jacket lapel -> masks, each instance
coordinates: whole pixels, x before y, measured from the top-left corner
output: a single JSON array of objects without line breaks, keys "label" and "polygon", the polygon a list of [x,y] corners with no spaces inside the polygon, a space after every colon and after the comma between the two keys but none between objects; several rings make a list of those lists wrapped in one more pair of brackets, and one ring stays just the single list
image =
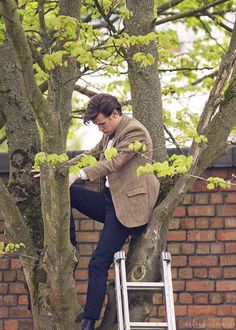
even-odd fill
[{"label": "jacket lapel", "polygon": [[116,129],[114,137],[112,142],[111,147],[115,146],[116,142],[116,141],[119,137],[123,130],[126,126],[128,122],[129,117],[126,115],[122,115],[122,118]]}]

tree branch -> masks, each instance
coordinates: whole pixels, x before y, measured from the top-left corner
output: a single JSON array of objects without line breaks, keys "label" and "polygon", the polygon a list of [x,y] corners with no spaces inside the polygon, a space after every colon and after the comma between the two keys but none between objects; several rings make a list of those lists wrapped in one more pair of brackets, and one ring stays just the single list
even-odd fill
[{"label": "tree branch", "polygon": [[192,83],[193,86],[195,86],[202,82],[203,81],[208,78],[214,78],[216,75],[217,77],[218,71],[214,71],[216,72],[213,72],[198,79],[193,82]]},{"label": "tree branch", "polygon": [[204,129],[206,128],[215,112],[216,108],[219,106],[219,102],[222,101],[222,92],[227,82],[234,63],[236,59],[236,23],[235,23],[229,47],[225,55],[223,56],[218,73],[214,84],[208,99],[204,107],[199,123],[198,132],[201,134]]},{"label": "tree branch", "polygon": [[3,128],[4,124],[5,126],[5,121],[6,121],[5,117],[2,111],[0,111],[0,129]]},{"label": "tree branch", "polygon": [[43,43],[46,50],[48,50],[50,46],[50,44],[48,36],[46,31],[45,14],[44,9],[44,5],[45,1],[43,0],[38,0],[38,12],[39,18],[40,32]]},{"label": "tree branch", "polygon": [[74,90],[75,91],[76,91],[84,95],[89,97],[90,98],[96,95],[97,95],[97,93],[90,90],[85,87],[79,86],[80,85],[75,85]]},{"label": "tree branch", "polygon": [[207,70],[211,70],[214,68],[212,67],[200,67],[202,68],[194,67],[196,68],[192,67],[183,67],[185,68],[181,68],[167,69],[159,69],[159,72],[169,72],[184,71],[196,71]]},{"label": "tree branch", "polygon": [[[235,125],[235,108],[234,104],[236,96],[236,67],[235,63],[236,57],[236,20],[235,23],[232,35],[228,49],[221,62],[218,74],[202,113],[197,130],[198,134],[202,134],[206,136],[208,140],[207,145],[201,145],[193,143],[190,149],[190,153],[193,157],[192,174],[202,174],[199,171],[203,170],[218,157],[223,153],[227,145],[227,139],[233,126]],[[222,94],[223,90],[228,82],[229,78],[232,73],[231,81],[223,97]],[[207,157],[200,157],[204,151]],[[216,110],[220,104],[219,112],[215,114]],[[201,158],[201,164],[199,160]]]},{"label": "tree branch", "polygon": [[[104,21],[100,22],[92,23],[93,28],[96,29],[109,28],[109,23],[107,21]],[[114,22],[115,23],[120,19],[119,16],[117,16],[109,20],[112,25],[114,26]]]},{"label": "tree branch", "polygon": [[180,154],[184,154],[180,146],[177,142],[176,140],[170,131],[167,127],[168,126],[164,125],[164,129],[165,131],[169,136],[172,142],[176,147],[180,153]]},{"label": "tree branch", "polygon": [[25,224],[22,216],[19,209],[15,203],[14,198],[10,194],[6,187],[1,178],[0,179],[0,207],[4,215],[5,223],[5,227],[8,234],[10,238],[15,238],[16,242],[21,242],[25,244],[28,254],[32,255],[35,248],[31,237],[29,228]]},{"label": "tree branch", "polygon": [[44,61],[43,63],[43,57],[37,48],[37,43],[36,45],[33,41],[33,38],[29,37],[28,36],[28,41],[29,45],[32,55],[33,62],[36,62],[43,71],[47,71],[45,69]]},{"label": "tree branch", "polygon": [[215,41],[215,42],[224,52],[226,51],[221,45],[216,38],[212,36],[208,28],[202,19],[199,17],[200,22],[202,25],[204,29],[211,39]]},{"label": "tree branch", "polygon": [[171,0],[162,5],[157,8],[157,13],[158,15],[163,13],[165,11],[176,6],[180,3],[184,1],[185,0]]},{"label": "tree branch", "polygon": [[0,12],[3,16],[7,31],[11,38],[15,51],[18,60],[21,68],[21,74],[25,90],[30,103],[33,107],[38,120],[41,126],[44,127],[44,123],[42,119],[42,113],[47,113],[47,104],[42,94],[35,81],[33,68],[33,64],[32,57],[28,42],[17,13],[17,9],[16,4],[14,0],[0,0]]},{"label": "tree branch", "polygon": [[226,25],[218,19],[212,14],[207,11],[206,10],[206,15],[211,18],[214,22],[215,23],[223,28],[227,31],[231,33],[233,32],[233,29],[232,29]]},{"label": "tree branch", "polygon": [[107,16],[103,9],[100,5],[98,1],[99,0],[94,0],[94,2],[99,12],[104,19],[107,23],[113,33],[116,33],[117,32],[115,27],[112,23],[109,16]]},{"label": "tree branch", "polygon": [[187,11],[183,13],[180,13],[164,19],[155,22],[156,27],[158,25],[164,24],[164,23],[180,19],[181,18],[190,17],[195,16],[200,13],[204,13],[209,8],[217,6],[217,5],[228,1],[229,0],[218,0],[214,2],[206,5],[200,8],[193,10]]},{"label": "tree branch", "polygon": [[7,140],[7,136],[5,135],[1,138],[0,139],[0,145],[6,141]]},{"label": "tree branch", "polygon": [[38,0],[38,7],[39,23],[41,32],[46,33],[46,27],[44,13],[44,5],[45,1],[43,0]]}]

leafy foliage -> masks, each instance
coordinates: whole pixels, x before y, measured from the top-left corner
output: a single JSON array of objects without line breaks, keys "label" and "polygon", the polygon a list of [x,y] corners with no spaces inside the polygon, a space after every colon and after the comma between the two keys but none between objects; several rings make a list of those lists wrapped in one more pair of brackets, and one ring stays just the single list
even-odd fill
[{"label": "leafy foliage", "polygon": [[51,54],[45,54],[45,56],[43,58],[44,64],[46,69],[50,71],[51,70],[58,66],[61,66],[67,62],[63,62],[63,55],[67,54],[66,53],[66,51],[58,51]]},{"label": "leafy foliage", "polygon": [[128,147],[129,150],[134,151],[140,151],[145,152],[147,148],[146,145],[141,143],[141,142],[137,140],[133,143],[131,143]]},{"label": "leafy foliage", "polygon": [[97,163],[97,161],[95,157],[91,155],[89,155],[83,154],[78,162],[74,165],[70,167],[70,173],[76,174],[77,173],[78,173],[80,169],[85,167],[88,166],[95,166]]},{"label": "leafy foliage", "polygon": [[162,177],[171,176],[171,177],[178,174],[185,174],[191,166],[192,164],[192,156],[176,155],[175,154],[170,157],[168,161],[160,162],[155,162],[152,164],[148,163],[144,166],[139,166],[137,169],[137,175],[140,176],[141,174],[148,173],[152,173],[156,174],[157,177]]},{"label": "leafy foliage", "polygon": [[25,245],[22,243],[11,243],[13,242],[6,244],[4,242],[0,242],[0,257],[2,257],[7,254],[16,253],[17,251],[17,254],[20,250],[25,249]]},{"label": "leafy foliage", "polygon": [[207,178],[207,187],[210,191],[211,190],[218,187],[225,189],[229,189],[231,186],[231,182],[229,181],[224,180],[223,178],[215,177],[211,177]]},{"label": "leafy foliage", "polygon": [[[233,0],[218,5],[207,10],[213,17],[206,15],[206,10],[198,15],[190,15],[182,18],[181,23],[177,21],[165,24],[158,24],[154,31],[145,35],[128,36],[124,28],[124,19],[132,18],[132,13],[128,10],[124,1],[117,1],[109,0],[99,1],[100,11],[92,0],[83,1],[81,5],[81,20],[59,14],[58,4],[50,0],[44,3],[45,34],[46,32],[50,46],[45,49],[45,42],[39,26],[39,13],[37,1],[19,0],[18,6],[24,28],[31,43],[38,53],[34,65],[36,78],[39,84],[48,80],[50,71],[67,63],[68,59],[75,59],[80,69],[80,81],[85,81],[85,85],[90,85],[88,75],[94,76],[98,73],[103,79],[95,79],[92,85],[100,90],[111,92],[119,95],[121,100],[126,100],[129,92],[129,85],[126,78],[127,66],[124,54],[130,46],[140,46],[152,43],[158,52],[160,73],[162,81],[163,101],[165,112],[171,113],[168,124],[170,129],[172,129],[178,143],[183,146],[192,138],[197,142],[206,142],[203,137],[198,137],[192,130],[195,126],[188,131],[186,127],[188,121],[184,111],[190,112],[187,99],[195,95],[206,93],[210,90],[214,79],[208,74],[215,71],[223,54],[230,35],[219,23],[230,24],[231,16],[236,7]],[[158,8],[167,2],[155,0],[156,11],[155,18],[157,22],[173,15],[193,11],[210,4],[212,0],[185,0],[165,12],[158,13]],[[143,67],[147,67],[155,63],[152,54],[139,51],[132,58]],[[173,99],[182,104],[176,110],[173,106]],[[101,11],[111,22],[111,26],[105,21]],[[177,111],[181,112],[177,115],[180,119],[175,120],[173,114]],[[196,83],[201,78],[200,82]]]},{"label": "leafy foliage", "polygon": [[197,143],[206,143],[208,142],[206,137],[197,133],[197,126],[199,119],[199,118],[198,114],[189,112],[190,111],[186,108],[176,111],[175,119],[174,117],[173,119],[170,112],[165,110],[164,113],[164,121],[168,127],[172,127],[173,131],[175,135],[175,139],[178,143],[180,145],[184,147],[185,146],[191,141],[193,140]]},{"label": "leafy foliage", "polygon": [[34,168],[37,169],[39,168],[40,164],[44,163],[48,163],[52,166],[55,166],[68,160],[68,156],[65,154],[58,155],[56,154],[47,154],[43,152],[39,152],[41,153],[36,154],[35,159]]},{"label": "leafy foliage", "polygon": [[118,155],[118,150],[116,148],[112,147],[111,148],[107,148],[104,152],[105,158],[110,161],[111,160]]},{"label": "leafy foliage", "polygon": [[[232,17],[235,7],[235,2],[231,0],[211,8],[197,15],[190,15],[182,18],[181,22],[175,21],[165,24],[158,24],[152,32],[145,35],[128,36],[124,28],[124,19],[129,19],[133,13],[128,10],[124,1],[117,1],[109,0],[99,1],[100,11],[92,0],[83,1],[81,5],[81,15],[80,19],[59,14],[58,2],[48,1],[44,2],[44,32],[40,26],[39,11],[39,2],[32,0],[18,0],[18,9],[22,22],[32,48],[36,50],[34,60],[35,78],[39,85],[48,81],[50,72],[58,67],[67,65],[68,59],[75,59],[80,70],[80,77],[79,82],[85,82],[85,87],[91,85],[89,75],[94,77],[98,73],[103,79],[94,79],[93,84],[93,89],[106,91],[119,95],[120,100],[127,100],[129,93],[129,83],[127,77],[127,66],[124,54],[130,46],[139,46],[151,44],[158,50],[159,66],[161,74],[165,122],[173,134],[178,144],[183,147],[193,139],[198,143],[207,143],[206,138],[195,133],[199,115],[190,112],[189,103],[192,96],[201,95],[208,92],[212,86],[214,78],[208,73],[214,73],[225,50],[230,34],[227,30],[222,27],[221,23],[231,26]],[[155,0],[155,19],[157,23],[162,20],[175,15],[196,10],[211,3],[211,0],[186,0],[163,12],[158,12],[158,8],[167,2],[163,0],[159,1]],[[139,51],[132,58],[142,67],[147,67],[153,65],[155,60],[152,54]],[[5,27],[0,19],[0,43],[3,39]],[[87,102],[86,98],[80,99],[79,104],[82,109]],[[107,24],[102,11],[110,21],[111,25]],[[69,136],[73,140],[73,126]],[[199,112],[201,105],[196,104],[197,112]],[[48,38],[45,44],[45,34]],[[125,108],[130,111],[130,105]],[[180,103],[176,109],[176,102]],[[206,15],[208,13],[213,16]]]},{"label": "leafy foliage", "polygon": [[155,63],[155,61],[154,57],[150,54],[140,53],[136,53],[133,57],[133,58],[136,62],[140,64],[141,67],[146,67]]}]

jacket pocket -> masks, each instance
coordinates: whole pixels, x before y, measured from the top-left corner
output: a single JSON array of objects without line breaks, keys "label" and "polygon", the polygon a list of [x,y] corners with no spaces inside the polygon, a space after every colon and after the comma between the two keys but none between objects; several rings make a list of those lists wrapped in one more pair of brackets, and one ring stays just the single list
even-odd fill
[{"label": "jacket pocket", "polygon": [[146,194],[147,192],[146,187],[142,186],[144,187],[138,187],[131,190],[127,192],[127,196],[131,197],[137,195],[142,194]]}]

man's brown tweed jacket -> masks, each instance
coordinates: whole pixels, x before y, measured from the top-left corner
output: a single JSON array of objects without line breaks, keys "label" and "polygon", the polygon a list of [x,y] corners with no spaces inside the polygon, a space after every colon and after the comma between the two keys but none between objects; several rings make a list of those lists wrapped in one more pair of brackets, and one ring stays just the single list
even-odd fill
[{"label": "man's brown tweed jacket", "polygon": [[[138,177],[136,173],[138,165],[145,165],[152,157],[152,142],[149,134],[146,128],[138,121],[123,114],[122,119],[118,125],[112,142],[112,146],[118,149],[118,155],[110,161],[105,159],[103,152],[106,148],[108,142],[109,136],[104,134],[100,142],[88,153],[97,156],[98,161],[96,166],[90,166],[83,168],[89,180],[93,181],[99,178],[107,176],[112,197],[117,217],[122,224],[128,227],[134,227],[142,225],[148,222],[158,197],[160,186],[159,181],[153,173],[143,174]],[[133,142],[137,140],[146,145],[147,149],[145,153],[146,158],[139,153],[131,152],[128,148],[129,144]]]}]

